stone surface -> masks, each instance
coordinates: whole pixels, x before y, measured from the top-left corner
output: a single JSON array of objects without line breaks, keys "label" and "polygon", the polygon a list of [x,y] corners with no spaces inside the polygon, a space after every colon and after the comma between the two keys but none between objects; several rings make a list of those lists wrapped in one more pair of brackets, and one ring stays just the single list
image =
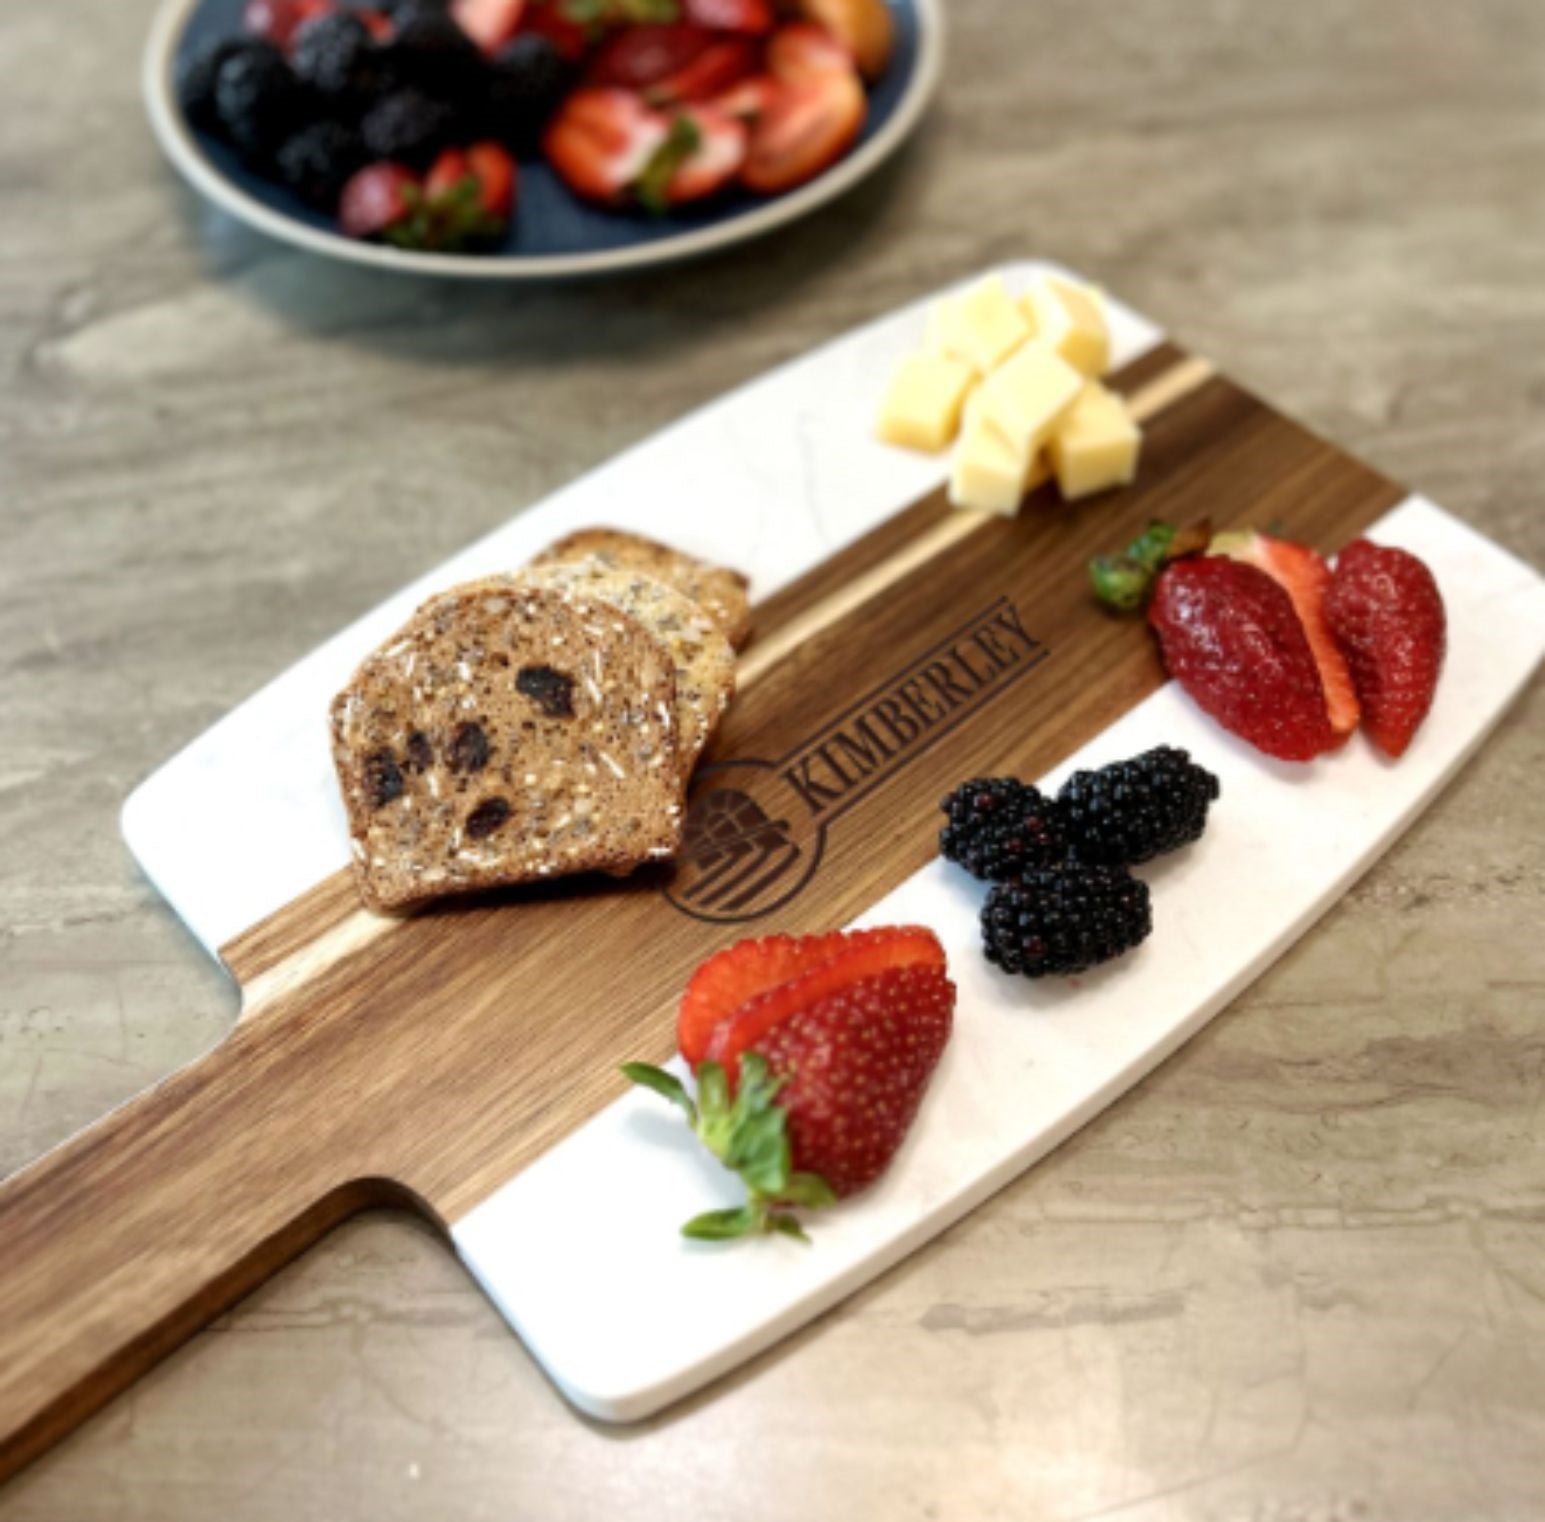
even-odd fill
[{"label": "stone surface", "polygon": [[[818,219],[736,254],[660,276],[550,290],[462,290],[333,268],[251,236],[197,204],[158,162],[135,95],[149,0],[54,0],[0,7],[0,715],[0,1173],[15,1167],[217,1040],[234,1015],[230,993],[135,873],[115,828],[118,804],[136,780],[261,682],[428,564],[679,413],[827,337],[995,258],[1045,253],[1088,271],[1267,396],[1540,562],[1545,395],[1545,11],[1533,0],[1265,4],[1265,0],[960,0],[945,92],[923,135],[890,171]],[[0,1494],[3,1522],[239,1522],[691,1515],[702,1518],[1117,1518],[1125,1522],[1487,1522],[1545,1516],[1545,942],[1545,705],[1538,684],[1476,764],[1324,924],[1203,1036],[1038,1170],[855,1300],[686,1408],[635,1431],[608,1432],[570,1414],[435,1238],[411,1220],[374,1216],[341,1230]]]}]

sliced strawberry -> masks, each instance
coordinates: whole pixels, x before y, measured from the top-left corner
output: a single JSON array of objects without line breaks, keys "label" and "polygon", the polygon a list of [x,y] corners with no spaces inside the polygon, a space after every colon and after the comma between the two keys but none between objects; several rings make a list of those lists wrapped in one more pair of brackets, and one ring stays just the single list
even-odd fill
[{"label": "sliced strawberry", "polygon": [[425,179],[425,192],[432,207],[458,194],[463,186],[469,183],[474,187],[475,205],[494,219],[505,222],[512,213],[515,199],[516,169],[514,161],[502,144],[482,142],[465,149],[446,149],[436,160]]},{"label": "sliced strawberry", "polygon": [[849,66],[845,72],[833,71],[783,86],[754,125],[742,179],[747,188],[763,195],[785,192],[816,177],[845,155],[861,133],[867,113],[867,99],[859,79]]},{"label": "sliced strawberry", "polygon": [[742,941],[712,956],[698,967],[688,984],[679,1009],[677,1033],[680,1053],[694,1067],[705,1057],[714,1027],[749,1001],[830,960],[853,944],[855,936],[844,931],[803,937],[780,935]]},{"label": "sliced strawberry", "polygon": [[377,238],[410,219],[422,201],[422,187],[418,177],[402,165],[380,161],[357,172],[345,185],[340,197],[339,214],[340,228],[346,236],[361,239]]},{"label": "sliced strawberry", "polygon": [[463,31],[488,55],[492,56],[513,38],[520,26],[527,0],[453,0],[451,14]]},{"label": "sliced strawberry", "polygon": [[1265,753],[1284,760],[1307,761],[1339,743],[1329,720],[1322,681],[1305,632],[1287,593],[1265,572],[1222,555],[1173,561],[1160,575],[1147,616],[1159,637],[1167,669],[1191,697],[1222,726]]},{"label": "sliced strawberry", "polygon": [[774,1077],[788,1077],[776,1100],[786,1115],[793,1173],[818,1175],[841,1198],[872,1185],[889,1166],[909,1129],[952,1030],[955,991],[942,966],[917,965],[890,970],[836,991],[769,1031],[755,1047]]},{"label": "sliced strawberry", "polygon": [[791,1211],[828,1206],[871,1185],[890,1165],[906,1137],[951,1034],[956,994],[941,962],[893,967],[824,992],[765,1033],[755,1050],[746,1051],[736,1080],[710,1060],[699,1067],[696,1101],[675,1076],[645,1064],[626,1064],[624,1074],[680,1107],[697,1135],[723,1165],[739,1173],[748,1188],[745,1205],[698,1216],[682,1229],[687,1237],[718,1241],[776,1232],[804,1238],[803,1225]]},{"label": "sliced strawberry", "polygon": [[787,83],[800,83],[832,74],[852,75],[855,71],[855,60],[851,51],[830,29],[812,22],[801,22],[779,28],[773,35],[767,47],[767,67],[775,77]]},{"label": "sliced strawberry", "polygon": [[864,77],[872,80],[881,77],[888,65],[894,45],[894,24],[891,10],[885,0],[799,0],[799,9],[812,20],[828,28],[846,47]]},{"label": "sliced strawberry", "polygon": [[1253,532],[1236,535],[1224,535],[1214,542],[1214,549],[1263,571],[1287,591],[1302,624],[1318,666],[1325,692],[1330,725],[1342,742],[1356,729],[1361,714],[1357,694],[1348,665],[1331,631],[1325,615],[1325,597],[1331,583],[1331,570],[1323,558],[1309,546]]},{"label": "sliced strawberry", "polygon": [[457,148],[444,150],[436,159],[425,178],[424,187],[426,195],[432,200],[438,200],[452,193],[462,184],[473,177],[470,161],[464,149]]},{"label": "sliced strawberry", "polygon": [[683,12],[685,19],[697,25],[714,29],[754,35],[764,35],[772,31],[776,19],[770,0],[683,0]]},{"label": "sliced strawberry", "polygon": [[711,196],[733,181],[747,159],[747,130],[739,120],[706,104],[683,106],[672,115],[667,137],[640,175],[634,189],[642,206],[657,213]]},{"label": "sliced strawberry", "polygon": [[654,105],[714,101],[756,72],[761,60],[760,50],[753,39],[741,35],[717,39],[682,68],[648,86],[645,92],[646,98]]},{"label": "sliced strawberry", "polygon": [[926,967],[943,971],[945,956],[937,937],[925,928],[907,927],[899,929],[862,933],[830,960],[748,1001],[714,1027],[704,1059],[721,1065],[734,1083],[742,1053],[759,1044],[776,1025],[841,990],[884,972],[907,967]]},{"label": "sliced strawberry", "polygon": [[670,133],[670,122],[629,91],[611,88],[588,88],[574,92],[549,124],[543,139],[546,157],[570,188],[582,197],[601,202],[615,202],[633,186]]},{"label": "sliced strawberry", "polygon": [[587,71],[586,80],[591,86],[614,87],[642,91],[683,71],[715,44],[714,34],[700,27],[677,23],[673,24],[630,26],[612,36],[597,51]]},{"label": "sliced strawberry", "polygon": [[1402,755],[1431,708],[1446,653],[1446,614],[1442,597],[1431,570],[1414,555],[1359,539],[1339,555],[1325,606],[1329,624],[1347,657],[1363,708],[1364,722],[1372,741],[1393,758]]},{"label": "sliced strawberry", "polygon": [[336,0],[247,0],[243,10],[243,28],[251,35],[266,39],[282,49],[288,49],[297,31],[308,21],[336,9]]},{"label": "sliced strawberry", "polygon": [[757,74],[740,82],[714,98],[712,102],[719,110],[746,122],[752,122],[768,113],[775,103],[783,87],[768,74]]},{"label": "sliced strawberry", "polygon": [[515,160],[501,144],[489,141],[474,144],[466,152],[472,172],[479,182],[482,206],[493,215],[506,219],[512,215],[516,199],[518,176]]}]

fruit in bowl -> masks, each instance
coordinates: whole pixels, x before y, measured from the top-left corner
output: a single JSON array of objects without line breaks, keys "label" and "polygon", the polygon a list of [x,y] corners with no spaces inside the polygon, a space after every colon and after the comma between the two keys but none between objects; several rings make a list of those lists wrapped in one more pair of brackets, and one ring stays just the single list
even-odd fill
[{"label": "fruit in bowl", "polygon": [[737,190],[754,196],[779,196],[818,176],[852,150],[868,116],[867,86],[885,73],[894,41],[886,0],[377,0],[371,5],[333,0],[247,0],[240,34],[207,43],[179,60],[176,94],[189,125],[227,145],[250,171],[284,186],[311,210],[331,216],[345,235],[420,250],[475,253],[500,243],[518,211],[518,160],[545,159],[571,193],[590,204],[655,216]]}]

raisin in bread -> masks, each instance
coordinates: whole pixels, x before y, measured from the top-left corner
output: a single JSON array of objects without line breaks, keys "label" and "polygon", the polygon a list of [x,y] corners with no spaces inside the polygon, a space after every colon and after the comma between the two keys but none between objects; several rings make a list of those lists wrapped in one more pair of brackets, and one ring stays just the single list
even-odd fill
[{"label": "raisin in bread", "polygon": [[570,562],[556,562],[532,568],[523,575],[533,583],[558,588],[577,598],[592,598],[641,622],[660,642],[673,662],[676,685],[676,709],[682,777],[689,779],[698,760],[712,738],[735,690],[736,658],[732,647],[699,605],[675,589],[637,571],[609,568],[597,559]]},{"label": "raisin in bread", "polygon": [[510,577],[495,577],[456,588],[427,602],[392,640],[368,657],[332,707],[333,751],[349,819],[358,885],[367,906],[399,909],[444,895],[593,870],[621,873],[676,852],[682,831],[683,801],[674,670],[669,653],[637,619],[591,598]]},{"label": "raisin in bread", "polygon": [[614,529],[592,528],[571,533],[542,552],[532,563],[536,565],[595,558],[612,569],[635,569],[680,591],[700,605],[736,649],[744,648],[752,629],[748,579],[737,572],[705,562],[644,537]]}]

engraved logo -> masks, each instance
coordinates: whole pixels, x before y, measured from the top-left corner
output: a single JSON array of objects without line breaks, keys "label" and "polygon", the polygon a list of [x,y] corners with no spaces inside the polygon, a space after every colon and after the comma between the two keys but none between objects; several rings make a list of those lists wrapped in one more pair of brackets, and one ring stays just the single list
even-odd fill
[{"label": "engraved logo", "polygon": [[748,922],[773,913],[800,893],[820,867],[834,825],[845,813],[1000,695],[1049,656],[1046,647],[1026,631],[1015,604],[1002,598],[843,711],[780,760],[728,760],[700,769],[689,804],[683,849],[664,891],[674,907],[693,918],[728,923]]}]

